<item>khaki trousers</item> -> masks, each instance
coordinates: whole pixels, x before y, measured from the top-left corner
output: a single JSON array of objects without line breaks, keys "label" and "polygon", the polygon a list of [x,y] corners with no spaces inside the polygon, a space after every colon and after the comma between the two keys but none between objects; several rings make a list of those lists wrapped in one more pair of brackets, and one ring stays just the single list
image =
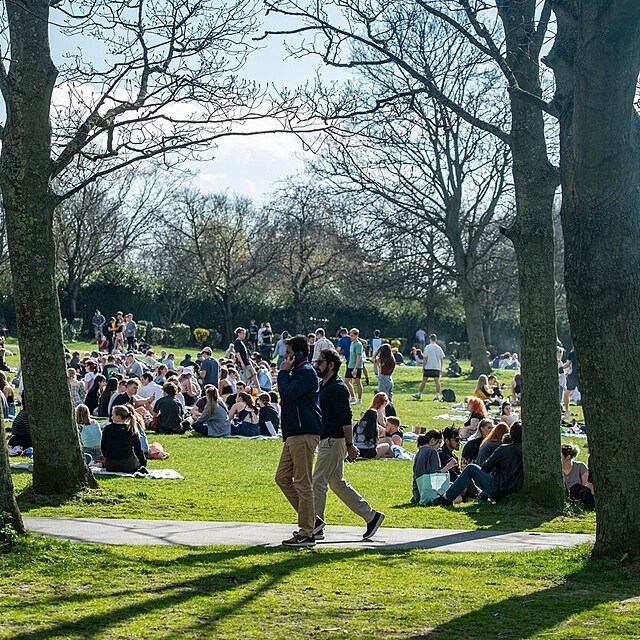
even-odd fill
[{"label": "khaki trousers", "polygon": [[373,519],[375,512],[368,503],[343,477],[344,467],[344,460],[347,454],[344,438],[327,438],[320,441],[318,455],[313,474],[313,488],[315,503],[316,515],[324,520],[327,492],[328,487],[355,513],[360,516],[368,523]]},{"label": "khaki trousers", "polygon": [[316,518],[312,480],[312,473],[314,453],[319,441],[319,436],[310,434],[303,435],[289,436],[284,442],[281,456],[276,473],[275,478],[277,484],[298,514],[298,527],[301,535],[312,536]]}]

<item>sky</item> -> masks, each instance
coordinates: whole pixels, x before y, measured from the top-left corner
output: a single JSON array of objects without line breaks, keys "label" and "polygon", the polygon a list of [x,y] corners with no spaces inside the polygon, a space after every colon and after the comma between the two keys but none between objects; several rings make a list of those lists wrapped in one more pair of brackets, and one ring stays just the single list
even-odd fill
[{"label": "sky", "polygon": [[[278,181],[304,169],[302,141],[294,134],[266,134],[257,136],[224,138],[219,140],[212,160],[187,163],[187,168],[199,173],[194,181],[204,192],[228,192],[247,196],[260,203]],[[310,56],[293,60],[288,57],[283,36],[272,36],[256,44],[259,49],[250,55],[239,75],[258,82],[263,86],[267,84],[277,88],[295,88],[313,79],[320,64],[319,58]],[[108,59],[104,51],[96,41],[85,35],[73,38],[73,45],[81,49],[83,60]],[[70,47],[70,40],[52,27],[50,32],[52,56],[57,65],[62,63],[64,54]],[[286,28],[281,19],[267,17],[254,35],[261,35],[265,27],[275,30]],[[326,75],[334,79],[341,76],[327,70]]]}]

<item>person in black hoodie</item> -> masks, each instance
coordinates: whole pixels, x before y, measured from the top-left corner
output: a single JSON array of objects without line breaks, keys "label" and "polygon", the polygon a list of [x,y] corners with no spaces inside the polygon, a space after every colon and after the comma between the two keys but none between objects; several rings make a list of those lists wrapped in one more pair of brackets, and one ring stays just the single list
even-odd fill
[{"label": "person in black hoodie", "polygon": [[138,471],[146,472],[146,459],[142,450],[136,424],[134,409],[130,404],[113,406],[111,414],[111,422],[104,427],[102,434],[101,449],[105,459],[104,467],[107,471],[131,473]]},{"label": "person in black hoodie", "polygon": [[316,544],[314,534],[316,518],[312,482],[312,471],[314,454],[322,432],[322,423],[319,399],[319,380],[315,371],[308,361],[309,350],[306,338],[300,334],[287,340],[284,360],[281,365],[278,375],[278,389],[281,399],[281,425],[283,440],[283,449],[275,477],[276,482],[298,514],[298,529],[291,539],[283,540],[283,545],[295,547],[312,547]]},{"label": "person in black hoodie", "polygon": [[519,491],[523,484],[522,439],[522,427],[519,423],[515,423],[510,430],[511,443],[500,445],[481,467],[475,464],[467,465],[458,478],[444,494],[432,502],[431,506],[452,504],[455,499],[462,494],[467,487],[473,481],[486,496],[496,501]]},{"label": "person in black hoodie", "polygon": [[258,396],[259,412],[259,422],[260,434],[266,436],[275,436],[279,429],[280,423],[280,419],[276,410],[271,404],[271,398],[269,393],[262,393]]}]

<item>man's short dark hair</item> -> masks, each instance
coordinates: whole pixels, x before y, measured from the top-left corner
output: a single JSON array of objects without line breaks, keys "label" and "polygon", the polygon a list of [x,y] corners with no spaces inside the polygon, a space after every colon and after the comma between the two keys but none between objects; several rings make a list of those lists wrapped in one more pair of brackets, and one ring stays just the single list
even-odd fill
[{"label": "man's short dark hair", "polygon": [[154,378],[154,377],[151,373],[147,372],[145,372],[144,374],[143,372],[142,378],[149,381],[149,382],[153,382]]},{"label": "man's short dark hair", "polygon": [[129,386],[133,384],[140,385],[140,381],[136,378],[131,378],[127,380],[126,381],[126,385]]},{"label": "man's short dark hair", "polygon": [[445,440],[450,439],[457,437],[459,437],[459,428],[451,426],[445,428],[442,432],[442,436]]},{"label": "man's short dark hair", "polygon": [[286,341],[286,345],[291,347],[294,352],[298,352],[302,353],[303,357],[308,357],[309,349],[306,336],[300,335],[296,335]]},{"label": "man's short dark hair", "polygon": [[429,338],[431,342],[436,342],[437,338],[437,335],[435,334],[430,334]]},{"label": "man's short dark hair", "polygon": [[375,331],[374,329],[374,337],[378,338],[379,336],[380,338],[380,330],[376,329]]},{"label": "man's short dark hair", "polygon": [[335,374],[339,371],[341,364],[341,359],[337,351],[333,348],[321,349],[320,356],[324,358],[328,366],[333,362],[333,370]]},{"label": "man's short dark hair", "polygon": [[514,422],[511,427],[510,432],[511,440],[515,443],[522,443],[522,424],[519,422]]},{"label": "man's short dark hair", "polygon": [[166,382],[163,386],[163,392],[167,394],[168,396],[173,397],[177,394],[178,388],[174,382]]}]

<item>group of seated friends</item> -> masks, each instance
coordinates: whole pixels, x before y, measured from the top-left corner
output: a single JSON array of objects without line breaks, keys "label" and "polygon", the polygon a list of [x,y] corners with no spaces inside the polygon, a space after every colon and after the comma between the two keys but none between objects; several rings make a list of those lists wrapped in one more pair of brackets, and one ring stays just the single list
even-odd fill
[{"label": "group of seated friends", "polygon": [[[450,426],[441,431],[432,429],[419,436],[417,441],[418,451],[414,459],[412,503],[421,503],[421,498],[418,479],[425,474],[447,473],[449,477],[446,490],[427,503],[428,506],[449,505],[469,500],[496,502],[519,491],[523,485],[522,426],[519,415],[513,411],[512,403],[503,398],[497,379],[493,376],[480,375],[474,395],[464,399],[469,416],[462,427]],[[589,508],[594,508],[594,490],[590,470],[587,464],[575,460],[579,453],[579,448],[573,444],[562,444],[561,455],[564,482],[571,498]],[[488,417],[491,406],[498,406],[497,415],[492,418]],[[519,399],[520,390],[515,391],[513,382],[511,386],[512,396]],[[461,460],[455,453],[461,449]]]},{"label": "group of seated friends", "polygon": [[[67,353],[68,379],[82,446],[88,463],[98,462],[108,471],[131,473],[146,472],[146,460],[150,457],[167,457],[150,455],[146,431],[151,430],[164,434],[192,432],[210,437],[249,436],[276,436],[280,425],[280,411],[278,394],[257,384],[253,387],[241,380],[233,361],[222,358],[214,362],[209,348],[205,348],[194,361],[188,354],[178,366],[173,361],[173,354],[162,353],[157,360],[153,351],[147,351],[143,360],[136,359],[132,350],[124,358],[117,355],[105,356],[95,352],[81,358],[79,353]],[[32,446],[25,392],[21,395],[21,410],[14,419],[8,444],[10,454],[16,455]],[[205,383],[213,370],[216,384]],[[266,369],[269,364],[255,362]],[[271,376],[266,387],[272,389]]]},{"label": "group of seated friends", "polygon": [[[205,384],[211,369],[211,349],[205,348],[194,361],[189,355],[176,367],[171,356],[164,353],[156,360],[152,351],[146,353],[144,360],[138,360],[131,351],[123,358],[112,355],[88,354],[81,359],[79,353],[68,354],[69,381],[81,442],[88,462],[100,462],[108,472],[146,473],[146,460],[151,456],[146,431],[151,430],[167,434],[191,431],[208,437],[249,436],[276,436],[279,429],[280,410],[277,392],[241,381],[233,359],[217,359],[217,384]],[[419,436],[413,466],[413,503],[421,502],[417,479],[424,474],[448,473],[450,484],[446,491],[431,501],[429,505],[447,505],[473,499],[496,501],[519,491],[523,483],[522,424],[512,405],[519,402],[519,379],[511,384],[511,402],[504,400],[497,377],[480,375],[474,395],[464,399],[469,416],[462,427],[450,426],[441,431],[432,429]],[[369,407],[354,424],[353,440],[361,459],[392,458],[403,443],[403,431],[394,406],[384,391],[374,395]],[[590,469],[583,463],[575,460],[579,452],[575,445],[565,443],[562,447],[562,464],[565,484],[572,498],[591,508],[594,500]],[[32,446],[24,391],[20,411],[14,420],[8,446],[16,453]],[[498,414],[490,419],[488,410],[496,408]],[[200,385],[195,377],[199,370],[203,371]],[[461,449],[461,460],[455,453]],[[258,363],[266,369],[270,364]]]}]

